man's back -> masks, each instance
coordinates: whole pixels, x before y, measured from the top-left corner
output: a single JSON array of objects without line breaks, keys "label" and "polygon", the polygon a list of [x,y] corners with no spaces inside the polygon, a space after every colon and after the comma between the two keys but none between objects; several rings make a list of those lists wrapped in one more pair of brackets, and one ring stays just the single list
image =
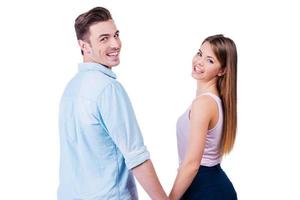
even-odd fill
[{"label": "man's back", "polygon": [[[113,110],[109,111],[110,106],[114,105],[121,101],[114,99],[115,94],[111,94],[111,90],[115,90],[119,93],[118,89],[123,87],[115,80],[115,74],[110,70],[101,65],[94,63],[82,63],[79,67],[79,72],[70,82],[66,88],[61,101],[60,108],[60,133],[61,149],[60,184],[58,194],[58,199],[64,200],[75,199],[108,199],[115,200],[137,199],[136,189],[133,177],[125,164],[125,160],[120,150],[127,151],[127,147],[117,147],[124,146],[121,142],[115,140],[122,140],[121,135],[118,139],[118,130],[114,131],[114,120],[119,120],[126,121],[126,114],[123,119],[113,119],[116,117]],[[124,107],[129,105],[120,105]],[[111,103],[113,105],[105,105]]]}]

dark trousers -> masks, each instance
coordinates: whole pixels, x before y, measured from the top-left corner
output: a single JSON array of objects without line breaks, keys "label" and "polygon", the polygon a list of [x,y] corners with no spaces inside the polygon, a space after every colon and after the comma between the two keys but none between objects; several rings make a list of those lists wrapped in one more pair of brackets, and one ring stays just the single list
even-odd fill
[{"label": "dark trousers", "polygon": [[219,164],[212,167],[201,166],[191,185],[184,194],[181,200],[237,200],[237,195],[235,190],[231,182]]}]

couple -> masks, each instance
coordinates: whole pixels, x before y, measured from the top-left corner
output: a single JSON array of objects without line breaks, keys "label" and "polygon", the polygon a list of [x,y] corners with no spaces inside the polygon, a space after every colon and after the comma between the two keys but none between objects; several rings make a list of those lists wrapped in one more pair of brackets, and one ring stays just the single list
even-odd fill
[{"label": "couple", "polygon": [[61,99],[59,120],[60,138],[60,184],[58,190],[58,200],[138,200],[134,176],[152,200],[178,199],[231,200],[237,199],[236,193],[233,186],[220,166],[222,156],[230,152],[234,143],[236,131],[236,96],[237,56],[235,44],[232,40],[221,35],[210,36],[204,40],[192,63],[192,76],[197,82],[197,94],[191,105],[178,121],[177,128],[178,149],[180,164],[177,176],[169,196],[167,196],[160,183],[143,140],[132,106],[125,90],[117,80],[112,68],[120,63],[119,56],[121,48],[121,42],[118,31],[109,11],[102,7],[96,7],[78,16],[75,22],[76,34],[83,58],[83,63],[79,64],[79,72],[68,84]]}]

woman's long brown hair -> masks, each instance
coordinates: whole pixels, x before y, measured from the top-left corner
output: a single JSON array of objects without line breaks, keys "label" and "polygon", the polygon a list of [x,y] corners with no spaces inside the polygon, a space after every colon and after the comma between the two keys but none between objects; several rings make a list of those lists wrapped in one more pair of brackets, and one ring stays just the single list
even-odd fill
[{"label": "woman's long brown hair", "polygon": [[225,70],[225,74],[218,79],[217,85],[220,96],[222,100],[224,112],[224,117],[223,130],[222,137],[220,145],[220,152],[222,156],[229,153],[233,148],[236,136],[237,122],[237,52],[235,43],[229,38],[225,37],[222,35],[216,35],[206,38],[203,42],[209,42],[215,54],[221,65],[221,68]]}]

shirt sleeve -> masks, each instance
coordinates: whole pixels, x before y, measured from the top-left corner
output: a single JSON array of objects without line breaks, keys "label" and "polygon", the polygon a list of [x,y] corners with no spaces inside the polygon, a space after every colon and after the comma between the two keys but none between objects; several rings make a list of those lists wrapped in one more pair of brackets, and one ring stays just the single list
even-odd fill
[{"label": "shirt sleeve", "polygon": [[107,86],[98,98],[97,102],[99,111],[102,119],[106,127],[108,133],[123,155],[125,159],[125,162],[128,168],[131,169],[144,162],[149,159],[150,159],[150,155],[145,145],[144,144],[142,135],[134,113],[130,100],[126,92],[119,82],[114,82]]}]

